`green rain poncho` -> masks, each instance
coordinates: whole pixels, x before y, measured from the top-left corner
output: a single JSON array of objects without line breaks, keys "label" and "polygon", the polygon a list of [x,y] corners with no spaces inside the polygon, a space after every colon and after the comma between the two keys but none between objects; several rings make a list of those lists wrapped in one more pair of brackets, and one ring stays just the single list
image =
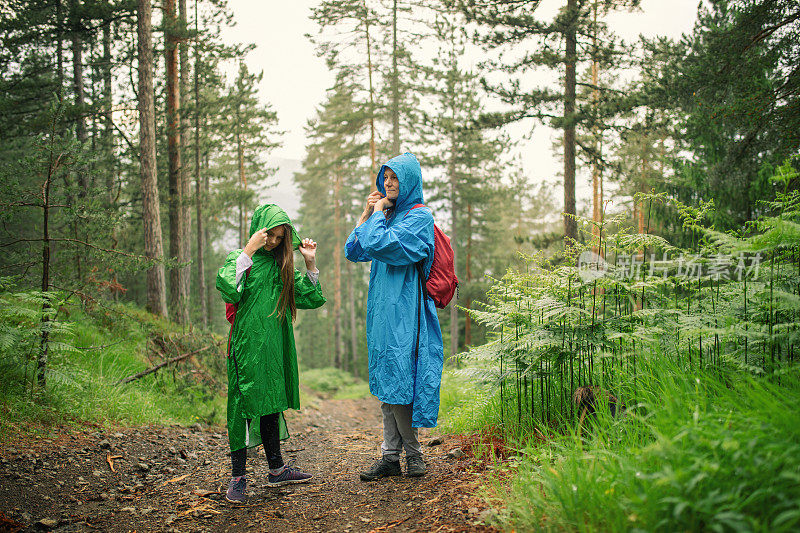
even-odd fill
[{"label": "green rain poncho", "polygon": [[[216,286],[226,303],[239,304],[232,328],[229,356],[227,361],[228,385],[228,406],[227,419],[230,450],[261,445],[258,420],[260,416],[300,407],[297,359],[290,310],[285,318],[278,319],[276,309],[283,284],[280,277],[280,271],[272,252],[261,248],[252,256],[253,264],[248,275],[236,287],[236,262],[243,250],[235,250],[228,254],[225,264],[218,271]],[[318,308],[326,302],[320,287],[295,268],[295,302],[298,309]],[[278,205],[268,204],[256,208],[251,222],[250,235],[263,228],[269,229],[279,225],[292,223],[286,213]],[[301,242],[292,226],[293,249],[297,249]],[[285,425],[281,416],[281,438],[288,436]]]}]

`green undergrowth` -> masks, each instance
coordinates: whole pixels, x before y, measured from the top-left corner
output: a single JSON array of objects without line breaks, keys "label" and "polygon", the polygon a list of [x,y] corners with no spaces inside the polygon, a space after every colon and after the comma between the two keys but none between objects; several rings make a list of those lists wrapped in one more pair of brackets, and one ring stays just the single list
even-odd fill
[{"label": "green undergrowth", "polygon": [[301,369],[299,377],[301,385],[305,386],[317,393],[327,397],[331,397],[335,399],[357,399],[369,396],[369,387],[368,383],[360,379],[345,371],[332,367],[324,367],[326,368]]},{"label": "green undergrowth", "polygon": [[645,361],[637,378],[637,398],[620,417],[611,417],[601,405],[597,418],[590,418],[581,435],[567,422],[548,428],[512,429],[499,426],[498,398],[471,397],[468,388],[443,397],[444,426],[459,433],[500,431],[512,453],[512,461],[500,459],[490,449],[478,449],[476,454],[495,464],[485,494],[499,509],[494,522],[505,530],[604,531],[796,531],[800,525],[800,429],[796,410],[800,397],[799,367],[793,365],[771,379],[751,377],[730,369],[716,369],[699,375],[687,376],[663,361]]},{"label": "green undergrowth", "polygon": [[[53,425],[131,425],[181,423],[224,424],[226,401],[224,339],[206,332],[190,331],[133,306],[108,303],[90,305],[31,292],[21,293],[6,290],[0,294],[0,439],[7,439],[21,433],[49,433]],[[36,370],[41,338],[42,300],[50,297],[53,309],[45,312],[50,319],[46,326],[50,331],[45,388],[37,385]],[[121,380],[166,360],[190,352],[196,352],[189,358],[126,384],[118,384]]]}]

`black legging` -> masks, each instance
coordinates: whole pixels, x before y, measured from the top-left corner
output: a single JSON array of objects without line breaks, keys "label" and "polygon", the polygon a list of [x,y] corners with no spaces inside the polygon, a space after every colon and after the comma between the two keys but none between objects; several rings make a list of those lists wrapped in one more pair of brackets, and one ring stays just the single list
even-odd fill
[{"label": "black legging", "polygon": [[[279,417],[282,413],[274,413],[269,415],[265,415],[260,418],[260,431],[262,442],[268,462],[269,468],[273,470],[282,467],[284,464],[280,449],[279,426]],[[247,448],[243,448],[231,452],[233,477],[243,476],[246,471]],[[251,422],[248,418],[248,427]]]}]

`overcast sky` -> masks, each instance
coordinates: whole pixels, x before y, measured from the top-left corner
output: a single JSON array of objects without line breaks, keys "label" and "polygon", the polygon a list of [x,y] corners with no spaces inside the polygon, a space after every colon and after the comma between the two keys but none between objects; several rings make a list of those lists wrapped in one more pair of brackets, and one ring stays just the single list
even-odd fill
[{"label": "overcast sky", "polygon": [[[245,58],[251,71],[264,71],[264,77],[260,87],[260,97],[277,111],[281,127],[286,133],[283,137],[283,146],[275,150],[272,155],[275,159],[303,159],[306,142],[304,127],[324,99],[326,90],[333,84],[333,77],[306,37],[306,33],[316,33],[316,25],[308,18],[311,6],[318,4],[318,0],[228,0],[236,25],[225,32],[225,40],[256,44],[256,49]],[[641,34],[647,36],[664,35],[677,38],[683,33],[691,31],[696,19],[698,0],[642,0],[642,10],[632,13],[616,13],[606,19],[611,29],[625,40],[634,40]],[[536,127],[531,139],[518,147],[524,163],[532,171],[528,174],[543,181],[556,181],[556,173],[563,167],[558,155],[553,150],[553,132],[547,128]],[[543,0],[539,9],[542,17],[550,17],[564,4],[563,0]],[[587,184],[578,183],[578,202],[585,201],[589,194]],[[521,132],[530,131],[534,124],[518,125],[515,130]]]}]

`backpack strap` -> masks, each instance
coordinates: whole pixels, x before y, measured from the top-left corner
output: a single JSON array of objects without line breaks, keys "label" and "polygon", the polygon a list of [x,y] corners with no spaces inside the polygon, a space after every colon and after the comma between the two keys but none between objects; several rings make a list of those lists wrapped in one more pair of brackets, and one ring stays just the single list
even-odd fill
[{"label": "backpack strap", "polygon": [[404,218],[411,210],[421,207],[428,207],[423,204],[416,204],[404,214]]}]

